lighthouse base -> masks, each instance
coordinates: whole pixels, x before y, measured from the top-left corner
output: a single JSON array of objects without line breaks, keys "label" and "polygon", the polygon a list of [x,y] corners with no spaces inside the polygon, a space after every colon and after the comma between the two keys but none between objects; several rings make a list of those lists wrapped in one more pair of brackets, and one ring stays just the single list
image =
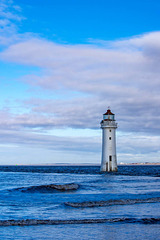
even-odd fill
[{"label": "lighthouse base", "polygon": [[102,160],[101,168],[100,171],[103,172],[116,172],[118,171],[117,164],[116,156],[108,156],[108,161]]},{"label": "lighthouse base", "polygon": [[102,172],[117,172],[118,170],[118,168],[117,167],[113,169],[108,169],[108,166],[104,167],[101,167],[100,170]]}]

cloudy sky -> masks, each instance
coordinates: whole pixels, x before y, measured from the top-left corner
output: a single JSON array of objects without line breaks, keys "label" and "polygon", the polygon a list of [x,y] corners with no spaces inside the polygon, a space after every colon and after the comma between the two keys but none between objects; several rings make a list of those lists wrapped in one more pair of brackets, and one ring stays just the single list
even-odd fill
[{"label": "cloudy sky", "polygon": [[117,0],[112,1],[102,0],[0,0],[0,164],[38,164],[61,163],[87,163],[100,164],[101,158],[101,135],[100,122],[109,105],[118,122],[117,137],[117,148],[118,162],[160,162],[160,13],[160,0],[143,0],[139,1]]}]

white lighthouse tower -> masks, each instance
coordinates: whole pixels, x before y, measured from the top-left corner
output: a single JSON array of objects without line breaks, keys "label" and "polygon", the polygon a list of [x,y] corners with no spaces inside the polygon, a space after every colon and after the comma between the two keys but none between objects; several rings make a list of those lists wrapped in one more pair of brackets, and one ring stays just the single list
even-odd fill
[{"label": "white lighthouse tower", "polygon": [[117,123],[115,122],[115,118],[113,113],[112,113],[110,109],[109,108],[105,114],[103,114],[103,120],[101,121],[102,135],[102,156],[101,167],[101,171],[105,172],[106,171],[110,172],[117,171],[117,165],[116,146],[116,133]]}]

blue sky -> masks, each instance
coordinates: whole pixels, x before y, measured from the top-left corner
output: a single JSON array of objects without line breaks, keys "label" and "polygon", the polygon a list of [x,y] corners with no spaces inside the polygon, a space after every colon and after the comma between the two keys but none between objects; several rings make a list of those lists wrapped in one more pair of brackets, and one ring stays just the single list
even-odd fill
[{"label": "blue sky", "polygon": [[159,30],[159,11],[160,5],[159,1],[153,1],[149,0],[143,1],[134,1],[121,0],[123,1],[116,0],[112,1],[100,0],[67,0],[69,1],[61,0],[46,0],[45,2],[42,0],[35,0],[32,4],[30,0],[28,1],[17,1],[17,4],[23,6],[23,12],[26,16],[30,18],[30,21],[24,21],[22,32],[32,32],[40,34],[42,37],[53,40],[58,42],[73,43],[77,44],[86,42],[89,38],[105,40],[115,40],[113,39],[128,37],[146,32]]},{"label": "blue sky", "polygon": [[109,105],[116,116],[119,127],[117,131],[117,148],[118,162],[160,162],[159,152],[160,142],[160,128],[158,123],[160,119],[160,112],[159,108],[160,98],[159,94],[160,86],[160,69],[159,65],[160,55],[160,1],[121,1],[57,0],[20,0],[1,0],[0,7],[0,99],[0,164],[30,164],[67,163],[82,164],[87,163],[100,164],[101,158],[101,137],[100,122],[103,114]]}]

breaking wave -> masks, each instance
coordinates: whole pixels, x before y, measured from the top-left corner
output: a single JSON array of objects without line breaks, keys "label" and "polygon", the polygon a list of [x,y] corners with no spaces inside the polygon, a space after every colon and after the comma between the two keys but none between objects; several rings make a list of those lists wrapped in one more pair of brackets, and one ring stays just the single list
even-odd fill
[{"label": "breaking wave", "polygon": [[128,205],[140,203],[153,203],[160,202],[160,197],[155,197],[157,198],[140,199],[127,199],[115,200],[99,201],[87,201],[79,203],[77,202],[66,202],[65,205],[77,208],[82,207],[96,207],[116,205]]},{"label": "breaking wave", "polygon": [[70,191],[77,190],[79,187],[79,185],[74,183],[69,183],[71,184],[58,184],[60,185],[53,184],[45,185],[35,186],[18,188],[17,188],[13,190],[18,190],[22,192],[47,192],[62,191],[62,192],[66,191]]},{"label": "breaking wave", "polygon": [[22,226],[41,225],[52,225],[69,224],[86,224],[105,223],[132,223],[151,224],[160,224],[160,218],[144,218],[140,219],[134,218],[113,218],[111,219],[88,219],[62,220],[44,220],[32,219],[14,220],[0,220],[0,226]]}]

